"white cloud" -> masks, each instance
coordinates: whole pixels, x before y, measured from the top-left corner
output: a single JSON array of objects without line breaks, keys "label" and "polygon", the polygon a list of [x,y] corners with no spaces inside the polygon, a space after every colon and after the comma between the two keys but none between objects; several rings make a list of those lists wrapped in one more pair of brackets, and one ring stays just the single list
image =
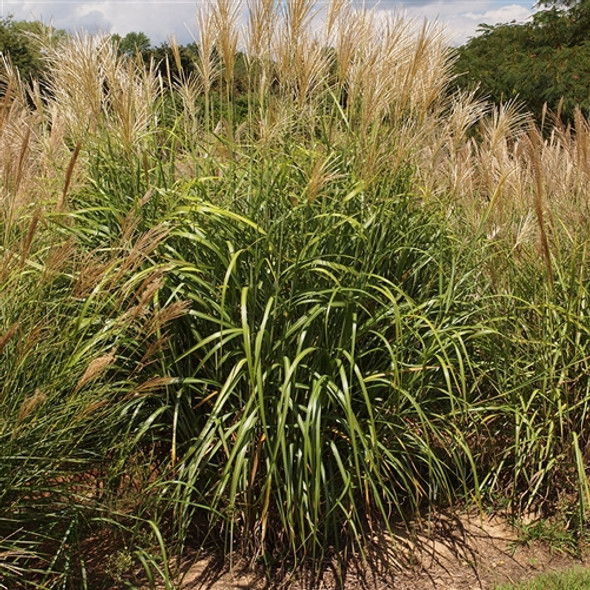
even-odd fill
[{"label": "white cloud", "polygon": [[[84,28],[93,31],[99,30],[122,34],[132,31],[143,31],[155,45],[163,42],[171,35],[175,33],[181,43],[191,42],[192,38],[186,27],[194,31],[196,27],[196,8],[198,0],[111,0],[88,2],[76,0],[64,0],[55,2],[51,0],[0,0],[0,17],[13,14],[16,19],[41,19],[59,28],[72,29]],[[460,0],[405,0],[355,0],[368,6],[375,6],[377,11],[398,12],[401,8],[410,16],[437,21],[445,26],[450,42],[459,45],[475,34],[480,23],[493,24],[515,20],[521,23],[532,14],[533,0],[507,0],[473,0],[469,2]]]},{"label": "white cloud", "polygon": [[522,22],[531,16],[531,11],[522,5],[514,4],[508,6],[504,6],[498,9],[489,10],[484,13],[479,13],[469,12],[464,14],[464,16],[480,23],[484,19],[486,23],[491,24],[512,22],[513,21]]},{"label": "white cloud", "polygon": [[98,31],[125,34],[132,31],[143,32],[150,38],[153,44],[161,43],[175,33],[181,43],[191,42],[192,38],[186,27],[195,30],[196,14],[196,0],[115,0],[90,2],[68,1],[55,2],[51,1],[36,1],[26,0],[17,2],[13,0],[0,0],[4,17],[12,14],[17,19],[39,19],[51,23],[58,28],[73,30],[82,28],[94,32]]},{"label": "white cloud", "polygon": [[[415,3],[407,8],[409,14],[426,18],[430,20],[435,20],[444,26],[448,37],[451,43],[457,45],[464,43],[471,37],[475,35],[479,25],[484,24],[492,25],[514,21],[519,22],[524,22],[533,14],[532,3],[527,5],[519,4],[511,4],[507,5],[497,1],[467,2],[450,2]],[[474,3],[477,7],[477,11],[473,11]]]},{"label": "white cloud", "polygon": [[77,19],[77,26],[78,26],[92,33],[105,32],[111,32],[112,24],[101,10],[88,10],[80,14]]}]

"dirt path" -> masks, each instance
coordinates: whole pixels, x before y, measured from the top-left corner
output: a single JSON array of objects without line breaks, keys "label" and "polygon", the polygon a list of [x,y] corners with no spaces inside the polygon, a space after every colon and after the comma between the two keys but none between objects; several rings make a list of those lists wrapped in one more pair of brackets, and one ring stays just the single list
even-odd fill
[{"label": "dirt path", "polygon": [[[255,573],[235,567],[232,571],[217,567],[211,561],[201,560],[186,564],[182,590],[270,590],[276,588],[292,590],[426,590],[434,589],[455,590],[492,590],[497,583],[521,581],[542,572],[564,569],[580,562],[569,555],[552,550],[547,544],[539,541],[524,546],[518,542],[516,531],[501,517],[481,517],[477,514],[459,517],[439,517],[426,529],[411,538],[399,532],[393,542],[390,538],[381,542],[375,553],[379,559],[355,563],[343,574],[341,583],[333,570],[328,568],[321,580],[309,582],[296,580],[268,583]],[[398,565],[385,566],[387,562]]]}]

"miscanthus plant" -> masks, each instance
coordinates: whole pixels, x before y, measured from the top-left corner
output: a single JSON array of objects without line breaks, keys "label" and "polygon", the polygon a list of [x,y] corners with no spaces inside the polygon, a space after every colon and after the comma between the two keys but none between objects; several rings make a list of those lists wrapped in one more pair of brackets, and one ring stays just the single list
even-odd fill
[{"label": "miscanthus plant", "polygon": [[[184,527],[200,504],[214,508],[211,517],[225,534],[228,548],[243,547],[257,555],[289,547],[293,555],[321,553],[327,544],[342,546],[351,540],[362,543],[363,535],[395,514],[399,517],[418,511],[423,501],[443,501],[477,486],[469,446],[459,425],[476,397],[470,348],[482,329],[468,300],[472,275],[457,272],[461,265],[443,223],[411,205],[396,176],[368,189],[353,185],[345,175],[314,201],[294,205],[288,195],[299,186],[281,178],[286,171],[278,166],[265,179],[248,178],[244,184],[254,213],[248,218],[211,205],[200,196],[201,186],[180,211],[182,221],[171,235],[166,254],[179,266],[170,276],[174,296],[191,301],[190,312],[178,325],[173,373],[181,375],[173,416],[174,453],[179,459],[175,484],[167,484],[181,510],[178,523]],[[264,210],[272,197],[273,210]]]},{"label": "miscanthus plant", "polygon": [[[520,508],[564,494],[576,496],[581,533],[590,501],[585,472],[587,449],[587,259],[581,212],[585,170],[573,171],[588,138],[582,118],[577,133],[558,127],[547,141],[510,107],[494,113],[468,95],[452,95],[448,57],[441,31],[400,19],[387,20],[338,0],[323,6],[307,0],[251,2],[247,32],[240,31],[237,4],[220,0],[199,13],[199,52],[194,75],[156,77],[152,64],[118,56],[109,38],[76,37],[48,50],[46,86],[25,88],[6,62],[0,118],[0,201],[0,583],[6,587],[79,588],[119,584],[175,587],[179,576],[171,557],[202,544],[267,562],[312,560],[353,548],[364,552],[374,535],[434,508],[502,496]],[[238,109],[234,82],[237,47],[247,48],[248,87]],[[571,168],[561,181],[550,176],[560,155]],[[112,559],[97,559],[96,545],[112,547]],[[574,186],[577,197],[567,209],[562,196]]]}]

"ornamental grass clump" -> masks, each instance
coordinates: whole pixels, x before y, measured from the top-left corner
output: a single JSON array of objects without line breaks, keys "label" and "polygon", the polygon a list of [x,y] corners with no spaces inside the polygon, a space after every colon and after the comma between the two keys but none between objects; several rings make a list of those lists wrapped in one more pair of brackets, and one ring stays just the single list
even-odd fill
[{"label": "ornamental grass clump", "polygon": [[[176,587],[186,550],[202,547],[266,562],[319,563],[326,556],[365,552],[374,537],[435,509],[507,498],[515,510],[562,496],[577,498],[577,523],[582,534],[590,499],[584,471],[587,452],[587,260],[584,224],[587,124],[580,114],[575,130],[558,126],[544,135],[511,104],[496,112],[470,95],[451,92],[449,52],[439,29],[380,13],[355,10],[347,1],[250,2],[246,28],[240,28],[242,5],[219,0],[198,11],[198,52],[190,74],[180,68],[180,49],[172,42],[171,61],[160,68],[138,56],[121,57],[109,37],[73,36],[47,49],[45,85],[26,87],[6,62],[0,108],[0,375],[0,583],[8,587],[89,588],[98,583],[146,584]],[[118,548],[110,566],[96,562],[91,546],[98,541]],[[114,565],[129,565],[127,576]]]},{"label": "ornamental grass clump", "polygon": [[[485,331],[475,316],[468,295],[474,275],[457,271],[462,264],[441,219],[413,207],[396,175],[373,188],[351,185],[345,172],[312,200],[293,204],[291,196],[301,185],[297,174],[294,179],[279,165],[262,178],[242,178],[244,195],[234,194],[237,208],[249,200],[250,217],[211,204],[213,190],[224,192],[227,179],[200,188],[183,202],[165,254],[178,267],[171,271],[169,288],[178,297],[191,302],[189,314],[176,323],[172,373],[180,376],[172,415],[176,482],[163,484],[175,500],[176,526],[184,528],[207,506],[209,522],[216,527],[229,550],[240,549],[254,555],[290,554],[318,558],[328,545],[344,546],[350,541],[362,547],[371,528],[378,529],[394,514],[402,519],[419,511],[424,501],[447,503],[458,491],[479,490],[469,446],[459,425],[479,395],[470,378],[477,369],[470,354],[472,343]],[[264,208],[272,197],[273,210]]]},{"label": "ornamental grass clump", "polygon": [[105,513],[105,503],[115,507],[112,498],[126,474],[117,466],[125,463],[134,451],[135,421],[124,409],[131,404],[140,404],[145,391],[166,391],[167,380],[154,381],[153,365],[166,345],[157,307],[153,303],[152,281],[158,277],[156,268],[125,267],[117,256],[109,261],[100,255],[82,254],[71,241],[53,245],[51,253],[34,239],[23,266],[17,263],[2,281],[0,312],[3,324],[0,441],[2,456],[0,471],[2,551],[9,555],[1,575],[13,588],[31,576],[50,587],[66,586],[85,578],[85,561],[80,559],[83,540],[91,531],[90,520]]}]

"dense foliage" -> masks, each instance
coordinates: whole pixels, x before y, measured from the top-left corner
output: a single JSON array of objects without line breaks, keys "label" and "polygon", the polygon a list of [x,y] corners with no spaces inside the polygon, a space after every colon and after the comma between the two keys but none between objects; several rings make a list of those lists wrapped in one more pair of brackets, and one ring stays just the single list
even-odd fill
[{"label": "dense foliage", "polygon": [[480,27],[479,34],[457,50],[458,58],[456,65],[460,85],[465,88],[478,87],[480,95],[488,97],[497,105],[516,98],[540,120],[544,104],[553,112],[560,110],[564,117],[571,122],[576,105],[580,105],[585,113],[590,112],[590,97],[588,91],[590,84],[590,1],[580,0],[575,2],[545,4],[541,10],[535,12],[530,22],[519,24],[506,24]]},{"label": "dense foliage", "polygon": [[48,44],[57,43],[64,39],[67,34],[62,30],[57,30],[38,21],[15,21],[9,17],[0,19],[0,55],[10,60],[13,66],[17,68],[21,76],[28,81],[41,78],[43,71],[43,55],[44,49]]}]

